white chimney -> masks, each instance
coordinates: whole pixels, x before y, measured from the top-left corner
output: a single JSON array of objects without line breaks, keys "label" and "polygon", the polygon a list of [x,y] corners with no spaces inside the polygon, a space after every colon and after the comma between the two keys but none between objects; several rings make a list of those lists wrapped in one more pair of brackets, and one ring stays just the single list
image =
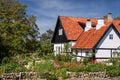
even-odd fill
[{"label": "white chimney", "polygon": [[102,19],[98,19],[97,25],[96,26],[96,30],[100,29],[101,27],[105,25],[104,22],[104,20]]},{"label": "white chimney", "polygon": [[89,18],[86,23],[85,31],[87,31],[91,28],[92,28],[91,22]]},{"label": "white chimney", "polygon": [[112,21],[113,20],[112,15],[112,13],[108,13],[107,18],[108,21]]}]

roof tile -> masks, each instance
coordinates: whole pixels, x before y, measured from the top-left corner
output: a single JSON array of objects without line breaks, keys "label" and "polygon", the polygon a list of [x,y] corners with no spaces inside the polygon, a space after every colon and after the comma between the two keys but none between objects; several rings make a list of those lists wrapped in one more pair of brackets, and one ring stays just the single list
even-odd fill
[{"label": "roof tile", "polygon": [[86,32],[83,32],[79,38],[76,43],[72,48],[77,48],[86,49],[90,49],[94,47],[100,39],[105,32],[108,28],[107,26],[103,26],[103,27],[98,30],[97,30],[94,28],[93,28]]},{"label": "roof tile", "polygon": [[[60,19],[64,30],[67,38],[69,40],[74,40],[78,41],[76,43],[72,48],[79,48],[83,49],[81,48],[86,49],[84,48],[89,49],[90,49],[94,47],[101,38],[105,32],[108,28],[111,23],[113,23],[113,24],[120,34],[120,20],[114,20],[111,22],[105,19],[104,22],[105,26],[104,26],[97,30],[94,28],[89,29],[91,30],[85,31],[84,32],[82,25],[78,24],[81,23],[85,25],[87,20],[87,18],[83,18],[73,17],[60,16]],[[92,23],[92,25],[96,26],[97,24],[97,20],[99,19],[94,18],[90,18],[90,19]]]}]

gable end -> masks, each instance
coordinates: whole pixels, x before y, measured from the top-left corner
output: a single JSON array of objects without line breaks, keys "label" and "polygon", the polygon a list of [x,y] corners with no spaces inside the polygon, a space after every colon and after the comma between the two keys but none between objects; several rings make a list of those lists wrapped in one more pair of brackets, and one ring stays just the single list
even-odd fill
[{"label": "gable end", "polygon": [[[64,29],[62,25],[59,17],[58,18],[57,23],[55,28],[52,40],[52,43],[61,43],[68,42],[67,38],[65,34]],[[59,35],[59,30],[62,29],[62,35]]]},{"label": "gable end", "polygon": [[114,28],[114,30],[119,38],[120,38],[120,35],[118,31],[112,23],[109,27],[100,39],[96,44],[93,49],[97,49],[96,48],[100,42],[107,33],[110,28],[112,27],[113,30]]}]

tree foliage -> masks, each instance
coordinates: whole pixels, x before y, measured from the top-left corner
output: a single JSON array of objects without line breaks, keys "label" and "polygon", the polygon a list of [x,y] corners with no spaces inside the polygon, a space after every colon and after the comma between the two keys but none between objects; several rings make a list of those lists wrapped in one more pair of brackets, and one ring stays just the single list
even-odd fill
[{"label": "tree foliage", "polygon": [[[120,16],[117,16],[112,19],[116,20],[120,20]],[[105,19],[107,19],[107,15],[106,15],[102,17]]]},{"label": "tree foliage", "polygon": [[53,35],[53,31],[50,29],[49,29],[44,33],[42,34],[40,39],[41,43],[42,51],[44,54],[51,53],[53,50],[53,43],[52,45],[51,40]]},{"label": "tree foliage", "polygon": [[120,20],[120,16],[118,16],[113,19],[117,20]]},{"label": "tree foliage", "polygon": [[28,16],[25,9],[26,9],[26,6],[22,4],[20,4],[18,0],[0,0],[0,46],[1,54],[4,53],[8,53],[10,55],[16,54],[20,53],[18,54],[24,53],[29,51],[27,47],[27,43],[31,41],[34,41],[38,36],[38,28],[36,24],[35,23],[35,17],[33,16]]}]

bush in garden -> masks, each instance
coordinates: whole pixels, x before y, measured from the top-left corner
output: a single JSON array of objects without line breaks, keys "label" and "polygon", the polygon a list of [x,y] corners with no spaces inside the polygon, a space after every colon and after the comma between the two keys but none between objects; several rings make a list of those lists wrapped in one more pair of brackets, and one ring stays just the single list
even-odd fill
[{"label": "bush in garden", "polygon": [[72,56],[68,54],[57,54],[55,58],[57,60],[67,62],[71,62]]},{"label": "bush in garden", "polygon": [[120,61],[119,63],[120,59],[120,58],[110,58],[109,61],[110,62],[114,63],[113,64],[113,65],[120,66]]},{"label": "bush in garden", "polygon": [[90,58],[88,57],[86,57],[83,59],[83,63],[86,65],[90,62]]},{"label": "bush in garden", "polygon": [[12,63],[3,64],[1,67],[1,69],[4,70],[2,71],[6,73],[17,72],[23,72],[28,70],[23,66],[19,64],[16,62],[10,62]]},{"label": "bush in garden", "polygon": [[95,54],[93,53],[91,53],[91,55],[87,57],[83,58],[83,62],[85,65],[90,62],[93,61],[95,61]]},{"label": "bush in garden", "polygon": [[42,59],[47,60],[54,60],[55,56],[54,57],[53,53],[49,54],[48,54],[41,57]]},{"label": "bush in garden", "polygon": [[55,59],[61,61],[62,59],[61,54],[57,54],[55,57]]},{"label": "bush in garden", "polygon": [[84,71],[89,72],[95,72],[104,71],[105,69],[104,70],[104,65],[102,64],[87,64],[84,69]]},{"label": "bush in garden", "polygon": [[80,72],[84,71],[84,67],[86,66],[76,65],[78,66],[72,67],[67,69],[67,71],[76,72]]},{"label": "bush in garden", "polygon": [[68,78],[68,75],[66,73],[67,70],[65,68],[61,68],[63,69],[56,70],[54,74],[58,77],[62,77],[64,79]]},{"label": "bush in garden", "polygon": [[36,72],[40,72],[41,73],[46,72],[50,72],[54,70],[54,63],[47,61],[40,63],[36,63],[35,66],[35,68],[34,68]]},{"label": "bush in garden", "polygon": [[113,77],[120,76],[120,70],[118,69],[114,69],[106,72],[108,73],[107,74],[111,77]]},{"label": "bush in garden", "polygon": [[90,61],[94,61],[95,59],[95,53],[91,53],[90,57]]},{"label": "bush in garden", "polygon": [[8,57],[4,57],[2,60],[2,64],[4,64],[9,63],[10,59]]},{"label": "bush in garden", "polygon": [[110,77],[120,76],[120,68],[117,66],[113,66],[115,65],[111,66],[106,66],[105,69],[107,73]]},{"label": "bush in garden", "polygon": [[50,75],[48,78],[47,76],[47,80],[58,80],[57,76],[54,74]]},{"label": "bush in garden", "polygon": [[72,56],[67,53],[63,58],[62,56],[62,60],[65,62],[71,62]]}]

